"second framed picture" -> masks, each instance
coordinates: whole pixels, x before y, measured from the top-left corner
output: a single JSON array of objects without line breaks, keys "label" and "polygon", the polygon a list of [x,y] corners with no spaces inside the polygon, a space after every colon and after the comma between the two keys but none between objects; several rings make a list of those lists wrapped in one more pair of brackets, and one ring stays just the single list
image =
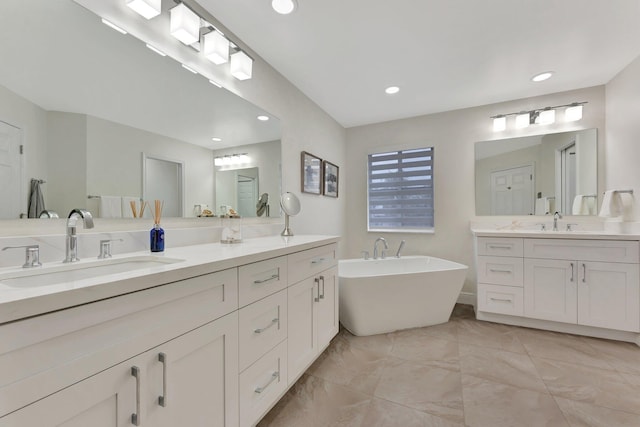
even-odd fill
[{"label": "second framed picture", "polygon": [[323,163],[323,180],[324,184],[323,189],[323,195],[331,197],[338,197],[339,181],[339,167],[331,162],[325,160]]},{"label": "second framed picture", "polygon": [[302,193],[309,193],[318,195],[322,194],[322,159],[304,151],[301,154],[301,161]]}]

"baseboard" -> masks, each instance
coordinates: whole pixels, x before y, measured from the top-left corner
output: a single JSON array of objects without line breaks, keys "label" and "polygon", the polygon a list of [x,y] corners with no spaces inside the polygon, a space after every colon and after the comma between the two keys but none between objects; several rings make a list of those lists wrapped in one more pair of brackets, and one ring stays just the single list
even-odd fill
[{"label": "baseboard", "polygon": [[458,297],[457,302],[457,303],[462,304],[476,306],[476,295],[475,293],[467,292],[461,292]]}]

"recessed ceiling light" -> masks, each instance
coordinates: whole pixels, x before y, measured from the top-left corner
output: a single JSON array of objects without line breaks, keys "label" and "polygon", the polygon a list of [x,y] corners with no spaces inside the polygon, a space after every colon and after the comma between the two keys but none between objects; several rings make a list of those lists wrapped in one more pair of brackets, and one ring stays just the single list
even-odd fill
[{"label": "recessed ceiling light", "polygon": [[217,137],[212,137],[212,139],[211,137],[212,141],[217,142],[221,142],[222,140],[221,138]]},{"label": "recessed ceiling light", "polygon": [[106,25],[122,34],[126,35],[127,33],[125,30],[113,23],[103,18],[100,20]]},{"label": "recessed ceiling light", "polygon": [[269,117],[265,115],[261,115],[257,116],[257,119],[261,121],[268,121],[269,119]]},{"label": "recessed ceiling light", "polygon": [[385,92],[388,94],[395,94],[399,92],[399,87],[395,86],[390,86],[385,89]]},{"label": "recessed ceiling light", "polygon": [[282,14],[289,14],[293,12],[297,8],[297,4],[296,0],[272,0],[272,7],[277,13]]},{"label": "recessed ceiling light", "polygon": [[531,78],[532,81],[537,82],[541,82],[546,80],[550,78],[553,74],[553,72],[552,71],[548,71],[536,75]]}]

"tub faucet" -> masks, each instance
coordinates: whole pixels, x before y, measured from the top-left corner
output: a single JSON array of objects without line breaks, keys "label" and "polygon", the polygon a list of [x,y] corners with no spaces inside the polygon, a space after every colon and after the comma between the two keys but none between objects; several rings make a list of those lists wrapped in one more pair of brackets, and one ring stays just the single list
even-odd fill
[{"label": "tub faucet", "polygon": [[77,254],[77,244],[76,225],[78,219],[82,219],[85,228],[87,229],[94,228],[93,219],[91,214],[88,210],[75,208],[71,211],[68,217],[67,223],[66,244],[66,255],[63,262],[68,263],[79,261]]},{"label": "tub faucet", "polygon": [[400,258],[401,256],[401,252],[404,247],[404,246],[406,242],[405,240],[402,240],[397,250],[396,254],[396,258]]},{"label": "tub faucet", "polygon": [[388,245],[386,241],[387,240],[382,237],[378,237],[380,238],[377,238],[374,244],[373,258],[378,260],[378,250],[377,245],[380,240],[382,242],[384,246],[384,250],[382,252],[382,257],[384,260],[385,256],[385,250],[389,249],[388,248]]},{"label": "tub faucet", "polygon": [[557,210],[554,214],[553,219],[553,231],[558,231],[557,223],[558,219],[561,219],[562,217],[562,216]]}]

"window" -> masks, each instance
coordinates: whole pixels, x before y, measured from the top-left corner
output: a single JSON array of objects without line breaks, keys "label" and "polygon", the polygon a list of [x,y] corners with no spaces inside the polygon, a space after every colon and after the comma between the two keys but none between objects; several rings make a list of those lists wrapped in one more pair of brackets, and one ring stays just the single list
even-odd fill
[{"label": "window", "polygon": [[430,232],[434,227],[433,168],[433,147],[372,154],[368,155],[368,231],[378,231]]}]

